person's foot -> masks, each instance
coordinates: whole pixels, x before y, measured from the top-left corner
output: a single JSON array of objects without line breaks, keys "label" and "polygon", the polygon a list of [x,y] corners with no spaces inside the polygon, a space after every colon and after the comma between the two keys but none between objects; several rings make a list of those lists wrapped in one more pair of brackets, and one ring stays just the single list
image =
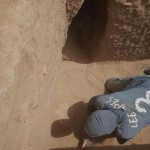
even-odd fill
[{"label": "person's foot", "polygon": [[142,68],[142,72],[146,75],[150,75],[150,66],[146,66]]}]

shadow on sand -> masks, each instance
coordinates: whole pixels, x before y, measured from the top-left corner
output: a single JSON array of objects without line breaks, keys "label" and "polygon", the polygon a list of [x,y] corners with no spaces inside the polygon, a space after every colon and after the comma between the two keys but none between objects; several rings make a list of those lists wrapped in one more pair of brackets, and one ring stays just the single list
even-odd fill
[{"label": "shadow on sand", "polygon": [[88,114],[87,107],[87,103],[85,103],[82,101],[79,102],[73,105],[69,108],[67,112],[69,119],[63,119],[57,120],[54,122],[53,123],[51,129],[51,135],[56,138],[58,138],[66,136],[72,134],[70,133],[74,133],[74,135],[77,139],[81,139],[81,134],[83,130],[84,123]]},{"label": "shadow on sand", "polygon": [[[80,143],[83,137],[84,126],[86,119],[91,112],[91,111],[88,110],[87,107],[88,104],[83,102],[84,101],[79,101],[81,102],[76,103],[69,108],[67,112],[69,119],[63,119],[57,120],[52,123],[51,130],[51,135],[56,138],[59,138],[70,135],[72,133],[74,134],[75,138],[77,138],[79,141],[78,145],[79,144],[80,146]],[[101,143],[106,139],[114,137],[113,133],[112,135],[109,135],[103,136],[99,138],[89,139],[93,141],[91,142],[97,143]]]}]

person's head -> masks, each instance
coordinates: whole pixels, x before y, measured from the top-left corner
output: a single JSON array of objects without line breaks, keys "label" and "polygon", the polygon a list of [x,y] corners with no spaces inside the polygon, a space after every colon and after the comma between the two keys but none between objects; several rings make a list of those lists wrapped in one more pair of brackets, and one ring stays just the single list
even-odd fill
[{"label": "person's head", "polygon": [[103,135],[111,134],[115,129],[117,126],[118,122],[118,118],[112,111],[108,110],[100,110],[93,112],[88,118],[86,121],[84,129],[85,131],[88,135],[88,136],[93,137],[99,137]]}]

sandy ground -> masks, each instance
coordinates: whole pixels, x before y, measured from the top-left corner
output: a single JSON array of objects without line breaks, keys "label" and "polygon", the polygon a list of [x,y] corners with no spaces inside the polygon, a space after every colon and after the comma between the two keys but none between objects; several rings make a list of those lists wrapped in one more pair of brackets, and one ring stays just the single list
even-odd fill
[{"label": "sandy ground", "polygon": [[[65,41],[68,24],[67,18],[69,18],[77,12],[79,8],[80,0],[10,0],[0,0],[0,86],[0,150],[35,150],[62,149],[67,150],[76,149],[87,114],[86,106],[91,96],[105,93],[104,83],[108,78],[121,76],[134,75],[141,73],[141,68],[146,65],[150,64],[150,60],[130,62],[113,62],[91,63],[87,56],[87,52],[83,50],[78,45],[80,42],[84,45],[84,41],[74,40],[68,36],[69,37],[63,50],[64,60],[61,66],[59,81],[57,87],[57,93],[54,99],[51,98],[55,93],[55,87],[61,61],[61,51]],[[134,139],[125,145],[138,144],[149,144],[150,135],[148,133],[150,130],[150,126],[141,131]],[[109,149],[119,149],[115,146],[119,146],[115,138],[109,138],[99,140],[99,144],[92,145],[98,147],[100,146]],[[89,27],[82,30],[85,25],[89,20],[87,13],[84,21],[80,18],[81,25],[79,30],[83,32],[85,42],[87,41],[86,32],[89,31]],[[130,149],[136,148],[137,149],[145,149],[150,145],[144,145],[144,147],[137,147],[133,145]],[[71,11],[66,13],[66,9]],[[123,147],[126,149],[129,147]]]},{"label": "sandy ground", "polygon": [[[107,79],[114,77],[121,77],[133,75],[137,75],[142,74],[141,69],[150,63],[150,60],[134,61],[129,62],[125,61],[113,62],[96,62],[91,63],[86,56],[84,51],[80,50],[79,46],[76,43],[78,42],[69,37],[63,50],[64,58],[65,58],[62,63],[58,86],[57,89],[57,93],[54,100],[54,105],[55,111],[54,109],[53,123],[51,127],[52,142],[51,149],[64,149],[72,150],[77,149],[78,141],[81,137],[81,133],[84,122],[87,116],[87,104],[90,98],[95,95],[102,94],[107,92],[104,85]],[[112,137],[102,138],[99,139],[97,144],[92,144],[88,146],[96,147],[94,149],[101,147],[103,149],[107,148],[108,149],[140,149],[150,149],[150,134],[146,134],[150,132],[150,126],[147,126],[133,139],[122,146],[118,145],[116,138]]]},{"label": "sandy ground", "polygon": [[55,90],[55,82],[57,79],[57,73],[59,69],[61,61],[61,51],[65,41],[66,30],[68,26],[66,15],[66,1],[54,0],[43,0],[45,1],[37,0],[0,0],[0,150],[48,150],[50,143],[49,139],[50,135],[50,131],[51,115],[53,110],[52,97]]}]

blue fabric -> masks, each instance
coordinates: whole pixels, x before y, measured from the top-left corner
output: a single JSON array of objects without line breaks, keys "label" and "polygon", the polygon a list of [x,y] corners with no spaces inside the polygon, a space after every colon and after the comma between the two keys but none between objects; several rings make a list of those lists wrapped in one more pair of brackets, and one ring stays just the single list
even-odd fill
[{"label": "blue fabric", "polygon": [[[119,121],[117,126],[117,130],[121,137],[121,138],[126,139],[130,139],[134,137],[142,128],[149,124],[150,124],[150,77],[144,76],[135,76],[137,77],[132,77],[132,79],[130,83],[121,91],[106,95],[97,96],[95,105],[99,108],[104,110],[108,110],[112,109],[121,110],[123,111],[123,115]],[[109,121],[104,125],[112,123],[112,119],[109,118],[107,121]],[[112,126],[113,124],[113,129],[115,124],[113,122]],[[103,129],[106,127],[102,126],[104,127]]]},{"label": "blue fabric", "polygon": [[114,131],[119,121],[120,116],[119,118],[118,114],[119,115],[114,109],[114,114],[113,112],[112,114],[113,111],[109,110],[98,110],[94,112],[88,117],[88,118],[85,125],[85,128],[84,128],[86,132],[87,132],[90,137],[98,137],[103,135],[110,134]]}]

